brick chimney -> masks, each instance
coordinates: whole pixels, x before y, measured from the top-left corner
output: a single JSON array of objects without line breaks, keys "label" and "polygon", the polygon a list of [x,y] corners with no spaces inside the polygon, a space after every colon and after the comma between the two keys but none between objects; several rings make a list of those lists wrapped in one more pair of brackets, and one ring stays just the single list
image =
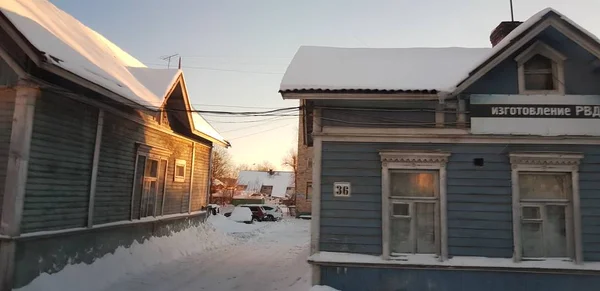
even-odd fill
[{"label": "brick chimney", "polygon": [[492,43],[492,47],[496,46],[500,41],[521,24],[523,23],[519,21],[503,21],[493,30],[490,36],[490,42]]}]

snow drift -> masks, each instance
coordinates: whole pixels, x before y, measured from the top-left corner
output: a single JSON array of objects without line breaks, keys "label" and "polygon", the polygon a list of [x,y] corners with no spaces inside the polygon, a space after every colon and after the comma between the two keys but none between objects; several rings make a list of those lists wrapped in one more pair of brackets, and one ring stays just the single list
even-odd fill
[{"label": "snow drift", "polygon": [[128,248],[122,247],[117,248],[114,253],[106,255],[97,259],[91,264],[79,263],[81,264],[67,265],[62,271],[52,274],[43,273],[28,285],[15,290],[24,291],[57,291],[76,290],[97,291],[105,289],[120,278],[145,271],[150,267],[161,263],[165,263],[180,259],[184,257],[235,243],[235,239],[219,229],[225,225],[220,219],[224,218],[215,217],[211,216],[206,223],[196,227],[192,227],[169,236],[151,238],[142,244],[135,242]]}]

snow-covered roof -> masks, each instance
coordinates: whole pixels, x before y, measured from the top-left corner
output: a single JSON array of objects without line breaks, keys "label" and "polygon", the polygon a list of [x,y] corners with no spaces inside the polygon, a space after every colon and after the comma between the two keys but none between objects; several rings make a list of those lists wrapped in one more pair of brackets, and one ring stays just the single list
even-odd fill
[{"label": "snow-covered roof", "polygon": [[285,91],[320,90],[372,90],[395,91],[422,91],[426,92],[449,91],[455,86],[460,76],[465,76],[474,65],[482,61],[491,49],[487,48],[460,48],[456,47],[442,48],[345,48],[301,46],[291,62],[282,80],[280,90]]},{"label": "snow-covered roof", "polygon": [[204,134],[216,140],[221,142],[224,145],[230,146],[229,142],[226,141],[224,137],[219,134],[212,126],[209,122],[204,119],[198,112],[191,112],[194,129],[198,132]]},{"label": "snow-covered roof", "polygon": [[[1,0],[0,5],[0,10],[24,36],[32,45],[52,59],[56,60],[54,64],[72,73],[90,81],[145,107],[156,108],[161,106],[165,96],[156,94],[151,90],[143,82],[132,73],[129,68],[146,67],[141,62],[98,33],[89,28],[70,15],[45,0]],[[168,80],[172,80],[172,74],[159,74],[166,75]],[[159,80],[161,84],[169,83],[165,80]],[[153,80],[157,80],[158,73]]]},{"label": "snow-covered roof", "polygon": [[239,185],[247,185],[245,191],[250,192],[259,192],[262,186],[273,186],[271,196],[276,197],[285,197],[286,191],[288,187],[294,187],[294,173],[285,171],[274,171],[272,176],[269,172],[257,171],[240,171],[237,183]]},{"label": "snow-covered roof", "polygon": [[342,48],[303,46],[299,49],[289,66],[281,82],[280,91],[284,92],[290,91],[381,91],[416,92],[422,93],[454,92],[458,85],[471,76],[473,72],[511,44],[514,40],[540,21],[549,13],[553,13],[600,44],[600,39],[557,11],[551,8],[546,8],[535,14],[516,28],[493,48],[372,48]]},{"label": "snow-covered roof", "polygon": [[179,69],[156,69],[144,67],[128,67],[128,69],[134,77],[144,85],[148,89],[157,96],[162,96],[161,99],[168,94],[176,80],[183,72]]},{"label": "snow-covered roof", "polygon": [[[148,68],[141,62],[95,31],[86,26],[70,15],[59,9],[47,0],[0,0],[0,10],[31,44],[48,58],[48,62],[121,96],[135,103],[150,109],[157,110],[163,105],[165,99],[177,80],[182,74],[181,70],[175,69],[158,69]],[[198,113],[192,113],[194,130],[225,144],[228,144],[220,134],[205,120]]]},{"label": "snow-covered roof", "polygon": [[[600,44],[600,38],[590,32],[556,10],[550,7],[542,10],[532,16],[513,30],[507,35],[495,46],[491,49],[489,49],[480,62],[474,64],[468,71],[470,73],[477,69],[487,61],[506,48],[516,39],[543,19],[547,15],[550,13],[554,13],[563,20],[573,26],[592,39]],[[461,81],[467,78],[465,75],[464,78],[458,81]]]}]

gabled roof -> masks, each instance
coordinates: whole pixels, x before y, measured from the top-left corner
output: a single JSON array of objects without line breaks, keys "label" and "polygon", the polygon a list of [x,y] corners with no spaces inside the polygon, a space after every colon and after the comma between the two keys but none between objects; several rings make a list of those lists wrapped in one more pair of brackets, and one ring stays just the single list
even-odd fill
[{"label": "gabled roof", "polygon": [[474,82],[477,78],[477,73],[481,71],[488,64],[493,60],[501,55],[505,51],[509,49],[521,38],[529,31],[546,19],[551,16],[555,16],[566,24],[570,25],[584,35],[589,38],[590,41],[595,43],[595,45],[600,46],[600,38],[585,29],[564,15],[552,8],[546,8],[535,14],[512,31],[490,50],[487,53],[480,63],[476,63],[469,71],[469,75],[459,80],[456,85],[457,89],[453,94],[458,94],[461,90],[465,88],[467,84]]},{"label": "gabled roof", "polygon": [[457,76],[465,76],[470,68],[488,54],[489,48],[460,48],[456,47],[442,48],[344,48],[301,46],[291,62],[283,78],[280,88],[280,92],[347,91],[375,91],[425,93],[435,93],[439,91],[451,91],[457,80]]},{"label": "gabled roof", "polygon": [[[183,77],[181,70],[173,69],[158,69],[148,68],[141,62],[95,31],[86,26],[70,15],[55,6],[46,0],[0,0],[0,12],[18,31],[31,46],[37,51],[35,56],[29,55],[39,65],[43,64],[62,69],[103,88],[121,97],[123,101],[128,100],[127,105],[135,104],[153,110],[158,110],[162,108],[168,95]],[[194,118],[189,120],[191,126],[196,134],[200,132],[202,136],[208,137],[224,145],[229,145],[199,114],[193,112]]]},{"label": "gabled roof", "polygon": [[506,50],[533,27],[551,15],[554,15],[586,36],[593,42],[600,46],[600,39],[554,9],[546,8],[531,17],[515,29],[493,48],[399,48],[395,49],[363,48],[300,47],[289,66],[281,82],[280,91],[283,94],[292,92],[305,93],[321,92],[326,93],[435,93],[441,92],[451,96],[460,93],[467,81],[472,82],[479,77],[476,73]]}]

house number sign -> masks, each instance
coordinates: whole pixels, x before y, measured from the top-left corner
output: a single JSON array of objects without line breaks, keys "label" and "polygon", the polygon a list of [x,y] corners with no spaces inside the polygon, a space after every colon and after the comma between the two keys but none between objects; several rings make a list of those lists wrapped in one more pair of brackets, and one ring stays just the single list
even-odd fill
[{"label": "house number sign", "polygon": [[351,193],[351,183],[349,182],[334,182],[333,187],[334,198],[335,197],[350,197]]}]

